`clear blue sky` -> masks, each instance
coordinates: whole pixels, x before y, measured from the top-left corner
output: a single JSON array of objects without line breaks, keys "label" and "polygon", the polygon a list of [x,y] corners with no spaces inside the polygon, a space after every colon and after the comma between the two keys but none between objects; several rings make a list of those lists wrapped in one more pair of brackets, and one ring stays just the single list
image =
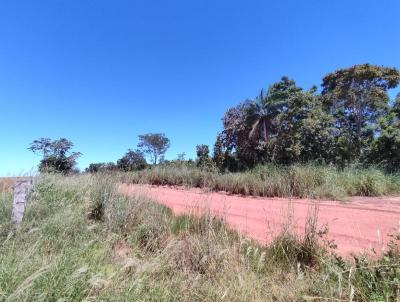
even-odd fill
[{"label": "clear blue sky", "polygon": [[322,77],[327,73],[339,68],[365,62],[400,67],[400,1],[353,0],[329,1],[236,1],[232,0],[188,1],[146,1],[54,0],[2,1],[0,11],[0,175],[17,175],[36,167],[40,157],[31,154],[26,148],[30,142],[38,137],[69,138],[75,143],[75,150],[84,153],[78,164],[82,170],[91,162],[114,161],[137,144],[137,135],[149,132],[164,132],[172,141],[166,158],[175,158],[178,153],[185,152],[190,157],[194,157],[195,145],[201,143],[212,144],[221,128],[221,118],[226,109],[249,97],[253,97],[263,88],[285,75],[295,79],[302,87],[309,88],[312,84],[320,85]]}]

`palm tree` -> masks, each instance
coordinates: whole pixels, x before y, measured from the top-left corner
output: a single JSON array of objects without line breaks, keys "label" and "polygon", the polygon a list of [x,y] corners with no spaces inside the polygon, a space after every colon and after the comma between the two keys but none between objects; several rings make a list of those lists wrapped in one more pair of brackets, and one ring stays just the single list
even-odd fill
[{"label": "palm tree", "polygon": [[272,113],[268,105],[268,92],[266,96],[263,89],[260,94],[256,99],[257,100],[250,103],[249,112],[250,121],[251,125],[251,130],[248,136],[253,139],[257,137],[261,137],[265,142],[268,141],[271,135],[272,129],[273,124],[272,119],[273,118]]}]

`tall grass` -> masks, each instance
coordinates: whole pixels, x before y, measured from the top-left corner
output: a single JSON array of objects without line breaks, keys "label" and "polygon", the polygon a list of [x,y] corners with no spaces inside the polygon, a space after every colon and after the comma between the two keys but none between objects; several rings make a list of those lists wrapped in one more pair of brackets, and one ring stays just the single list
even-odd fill
[{"label": "tall grass", "polygon": [[7,192],[3,192],[2,194],[0,191],[0,238],[7,235],[7,233],[10,229],[11,225],[11,221],[10,221],[12,209],[12,194]]},{"label": "tall grass", "polygon": [[171,185],[208,188],[212,190],[218,190],[236,194],[275,197],[301,197],[341,199],[351,196],[380,196],[400,193],[400,174],[387,174],[376,168],[363,169],[359,168],[352,168],[340,169],[330,166],[298,165],[286,167],[271,165],[265,165],[246,172],[230,173],[207,172],[197,168],[161,166],[146,170],[126,174],[122,177],[125,182],[146,183],[156,185]]},{"label": "tall grass", "polygon": [[[141,196],[130,198],[119,195],[115,189],[116,178],[108,175],[63,177],[54,175],[42,177],[29,203],[26,215],[20,227],[0,236],[0,301],[326,301],[394,301],[399,298],[398,287],[400,259],[396,237],[385,255],[375,260],[359,257],[355,262],[336,257],[323,239],[324,232],[318,231],[317,212],[311,210],[306,229],[306,235],[301,237],[285,229],[270,246],[261,246],[225,227],[224,222],[209,215],[203,217],[187,216],[174,217],[168,209]],[[9,223],[9,210],[0,212],[0,223],[2,227]]]}]

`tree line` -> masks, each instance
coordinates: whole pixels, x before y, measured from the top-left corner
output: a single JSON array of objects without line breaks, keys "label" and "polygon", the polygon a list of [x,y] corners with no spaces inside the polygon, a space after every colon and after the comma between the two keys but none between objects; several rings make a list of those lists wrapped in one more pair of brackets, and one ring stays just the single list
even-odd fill
[{"label": "tree line", "polygon": [[[164,160],[165,154],[170,145],[170,140],[162,133],[147,133],[149,134],[139,135],[139,142],[136,149],[129,149],[116,163],[112,162],[104,163],[93,163],[88,166],[85,171],[91,173],[103,171],[113,171],[118,170],[129,171],[140,170],[146,168],[148,164],[146,160],[146,154],[154,165],[156,165]],[[74,145],[69,139],[61,138],[57,140],[52,140],[48,138],[41,138],[33,141],[28,149],[43,156],[38,167],[40,172],[56,172],[67,173],[80,172],[76,167],[76,161],[82,154],[79,152],[71,152]]]},{"label": "tree line", "polygon": [[[316,85],[307,90],[298,86],[294,80],[285,76],[259,93],[257,97],[245,100],[236,106],[228,109],[222,119],[223,129],[217,136],[211,156],[208,145],[197,145],[196,150],[197,157],[196,162],[184,159],[184,153],[176,160],[171,162],[164,159],[165,153],[170,145],[170,140],[162,133],[151,133],[139,136],[139,142],[136,149],[129,149],[124,156],[115,163],[94,163],[85,170],[92,173],[103,170],[121,170],[128,171],[144,169],[148,166],[146,155],[152,165],[183,163],[209,169],[224,171],[238,171],[248,169],[260,164],[271,163],[286,165],[301,163],[316,162],[322,164],[332,164],[343,167],[351,164],[366,165],[378,165],[385,169],[392,171],[400,169],[400,94],[392,101],[387,91],[398,86],[400,81],[400,73],[396,68],[365,64],[337,70],[322,78],[321,92]],[[76,166],[76,159],[82,154],[70,151],[73,145],[69,140],[63,139],[53,141],[47,138],[42,138],[31,143],[30,150],[41,153],[43,157],[39,166],[39,171],[73,171]]]},{"label": "tree line", "polygon": [[298,86],[294,80],[284,77],[259,94],[255,99],[249,99],[228,110],[223,117],[223,131],[218,134],[214,147],[213,160],[221,170],[241,170],[260,164],[270,162],[280,164],[288,164],[314,162],[344,166],[351,164],[359,164],[364,165],[375,164],[391,170],[400,169],[400,95],[394,100],[390,100],[388,90],[399,86],[400,74],[396,68],[385,67],[367,64],[363,64],[335,71],[325,76],[322,81],[322,90],[319,94],[316,86],[306,90]]}]

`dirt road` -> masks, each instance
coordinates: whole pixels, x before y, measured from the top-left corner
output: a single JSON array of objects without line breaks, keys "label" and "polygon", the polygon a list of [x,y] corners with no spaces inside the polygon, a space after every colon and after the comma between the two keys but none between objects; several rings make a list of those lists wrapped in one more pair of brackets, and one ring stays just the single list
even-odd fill
[{"label": "dirt road", "polygon": [[122,190],[129,195],[141,193],[171,208],[175,214],[190,213],[202,213],[209,211],[218,216],[223,217],[230,226],[262,243],[269,243],[282,229],[283,225],[287,223],[289,214],[292,214],[292,226],[300,235],[304,230],[307,214],[312,205],[318,203],[318,226],[327,224],[329,228],[328,238],[334,240],[338,247],[337,252],[342,255],[358,254],[364,252],[369,253],[373,247],[377,252],[381,252],[385,247],[388,240],[387,234],[394,234],[400,231],[400,197],[390,197],[374,198],[356,197],[347,203],[297,199],[245,197],[217,192],[206,192],[200,189],[190,189],[136,185],[123,185]]}]

